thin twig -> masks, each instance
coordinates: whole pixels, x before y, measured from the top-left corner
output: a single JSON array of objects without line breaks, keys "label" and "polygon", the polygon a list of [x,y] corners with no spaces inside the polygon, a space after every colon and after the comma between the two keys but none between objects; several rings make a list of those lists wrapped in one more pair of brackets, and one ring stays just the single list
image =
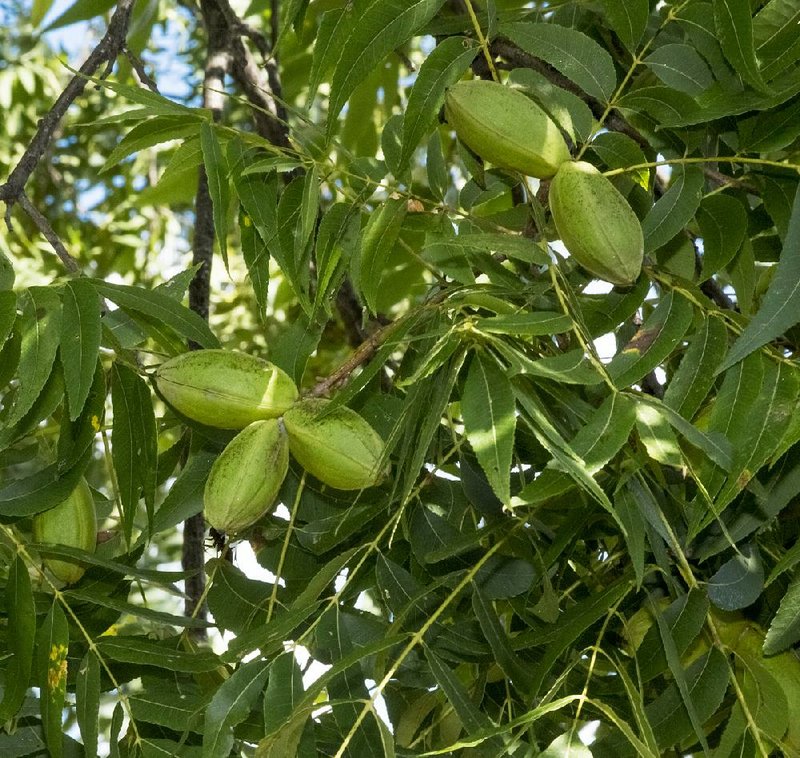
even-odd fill
[{"label": "thin twig", "polygon": [[148,75],[143,62],[126,44],[123,49],[124,53],[141,82],[153,92],[159,95],[159,90],[155,81]]},{"label": "thin twig", "polygon": [[80,272],[80,267],[78,263],[67,250],[63,243],[52,228],[47,219],[31,202],[24,192],[20,192],[17,199],[19,204],[32,220],[42,234],[50,244],[66,269],[72,274],[76,274]]},{"label": "thin twig", "polygon": [[48,113],[41,119],[36,133],[6,182],[0,186],[0,200],[10,205],[18,201],[26,183],[46,150],[61,120],[71,105],[83,93],[89,78],[104,64],[112,65],[124,46],[131,12],[136,0],[120,0],[103,37],[57,99]]},{"label": "thin twig", "polygon": [[320,397],[328,395],[333,390],[343,385],[355,370],[372,359],[378,350],[398,325],[399,322],[394,322],[379,329],[363,341],[355,350],[346,361],[327,377],[316,384],[310,394],[314,397]]}]

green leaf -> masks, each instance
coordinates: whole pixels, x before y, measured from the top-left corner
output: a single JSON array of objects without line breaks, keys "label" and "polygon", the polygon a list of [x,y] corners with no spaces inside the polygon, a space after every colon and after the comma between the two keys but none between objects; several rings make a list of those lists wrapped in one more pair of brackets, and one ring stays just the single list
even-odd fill
[{"label": "green leaf", "polygon": [[700,277],[701,282],[725,267],[735,256],[745,237],[747,222],[747,213],[741,202],[732,196],[720,194],[704,197],[697,214],[697,219],[703,241],[702,271]]},{"label": "green leaf", "polygon": [[62,712],[64,707],[68,674],[67,659],[69,640],[69,629],[67,621],[58,599],[54,599],[50,609],[36,635],[37,657],[37,678],[41,692],[40,703],[43,730],[50,755],[54,758],[60,758],[63,754],[62,727]]},{"label": "green leaf", "polygon": [[512,648],[511,643],[494,607],[487,597],[483,594],[477,584],[473,584],[472,593],[472,606],[484,636],[492,649],[495,660],[505,674],[512,682],[517,690],[523,695],[529,691],[532,683],[528,669]]},{"label": "green leaf", "polygon": [[734,461],[726,484],[715,500],[718,510],[727,506],[771,457],[782,441],[797,406],[800,377],[793,367],[783,363],[777,364],[772,361],[765,361],[762,384],[755,401],[748,410],[748,419],[741,438],[731,439],[735,446]]},{"label": "green leaf", "polygon": [[[66,413],[62,416],[57,449],[59,470],[67,470],[77,463],[87,450],[94,444],[96,436],[101,426],[105,412],[106,392],[105,377],[100,360],[97,360],[92,384],[79,419],[71,421]],[[63,383],[58,386],[63,387]]]},{"label": "green leaf", "polygon": [[632,588],[632,582],[626,577],[615,582],[596,594],[580,601],[563,613],[556,622],[557,631],[552,640],[547,639],[547,648],[539,657],[533,672],[532,694],[538,693],[547,675],[563,653],[574,643],[576,639],[600,619],[607,615],[610,611]]},{"label": "green leaf", "polygon": [[354,4],[323,13],[317,34],[309,80],[309,104],[313,100],[322,81],[328,76],[336,61],[346,37],[354,23],[353,17],[365,9],[360,4],[357,10]]},{"label": "green leaf", "polygon": [[28,569],[22,558],[18,554],[10,566],[5,591],[5,599],[8,627],[6,645],[11,658],[6,666],[3,698],[0,704],[0,721],[7,722],[17,714],[23,704],[30,682],[33,661],[34,643],[36,627],[36,617],[34,601]]},{"label": "green leaf", "polygon": [[309,359],[319,345],[326,323],[325,318],[319,318],[315,321],[310,321],[306,314],[302,313],[298,315],[290,326],[271,344],[271,361],[291,376],[297,385],[301,385]]},{"label": "green leaf", "polygon": [[212,202],[215,234],[226,269],[228,269],[227,243],[228,233],[228,212],[230,204],[230,192],[228,178],[228,167],[215,129],[210,123],[203,123],[200,127],[200,139],[209,192]]},{"label": "green leaf", "polygon": [[610,25],[628,49],[634,51],[646,29],[650,10],[648,0],[625,0],[621,2],[617,0],[601,0],[601,5]]},{"label": "green leaf", "polygon": [[440,42],[426,58],[420,67],[415,81],[408,98],[407,106],[403,117],[402,148],[399,164],[400,171],[406,167],[419,143],[433,128],[444,101],[446,89],[459,80],[479,51],[475,42],[465,37],[456,36],[446,38]]},{"label": "green leaf", "polygon": [[797,542],[782,555],[773,567],[765,583],[765,587],[769,587],[774,581],[784,573],[793,569],[800,560],[800,541]]},{"label": "green leaf", "polygon": [[74,490],[85,470],[92,452],[88,449],[73,467],[63,472],[56,463],[41,469],[27,477],[10,481],[0,488],[0,522],[6,522],[33,515],[49,509],[61,503]]},{"label": "green leaf", "polygon": [[757,59],[763,63],[762,74],[767,81],[796,62],[800,48],[800,38],[796,33],[797,25],[800,20],[800,10],[793,0],[769,0],[753,18],[753,34]]},{"label": "green leaf", "polygon": [[[719,650],[714,648],[693,663],[688,669],[685,676],[688,693],[695,710],[698,722],[703,723],[716,712],[728,687],[729,679],[729,671],[727,659]],[[646,712],[659,745],[663,751],[693,734],[693,726],[676,685],[672,684],[666,691],[646,707]]]},{"label": "green leaf", "polygon": [[243,664],[217,689],[206,710],[203,734],[203,758],[225,758],[229,755],[234,742],[233,727],[242,722],[254,707],[263,689],[270,671],[269,661],[256,660]]},{"label": "green leaf", "polygon": [[703,59],[691,45],[675,43],[660,46],[643,61],[659,78],[662,82],[668,86],[691,95],[697,95],[710,87],[714,81],[711,71]]},{"label": "green leaf", "polygon": [[151,529],[152,535],[169,530],[196,514],[201,512],[203,508],[203,492],[211,467],[218,454],[207,450],[201,449],[192,453],[161,504],[155,513]]},{"label": "green leaf", "polygon": [[12,410],[5,420],[5,427],[11,427],[22,419],[33,406],[45,386],[52,370],[61,335],[61,301],[54,289],[46,287],[30,287],[23,296],[23,309],[21,319],[18,320],[22,334],[22,342],[17,374],[20,384]]},{"label": "green leaf", "polygon": [[336,126],[336,120],[345,103],[358,85],[392,50],[401,46],[430,20],[443,4],[443,0],[374,0],[359,15],[352,25],[337,52],[338,58],[331,83],[328,119],[328,139]]},{"label": "green leaf", "polygon": [[150,290],[140,287],[110,283],[97,279],[88,279],[100,295],[122,307],[155,319],[169,327],[182,337],[195,342],[203,348],[220,348],[219,342],[206,323],[200,316],[182,305],[169,295],[158,290]]},{"label": "green leaf", "polygon": [[[180,733],[201,731],[203,718],[211,693],[199,691],[190,680],[178,678],[161,678],[145,675],[142,678],[142,687],[131,694],[129,702],[133,716],[137,721],[166,727]],[[196,750],[200,758],[201,748],[198,744]],[[183,750],[177,754],[183,756]]]},{"label": "green leaf", "polygon": [[[612,131],[599,133],[592,142],[591,148],[610,169],[627,168],[628,166],[647,163],[647,159],[641,147],[627,135]],[[628,172],[644,190],[649,190],[650,176],[649,169],[640,169],[634,173]]]},{"label": "green leaf", "polygon": [[758,549],[751,544],[747,544],[741,547],[740,552],[724,564],[708,581],[708,594],[712,603],[723,610],[732,611],[748,607],[759,598],[764,587],[764,571]]},{"label": "green leaf", "polygon": [[594,338],[616,330],[620,325],[634,315],[642,305],[651,286],[649,279],[645,277],[640,277],[639,281],[632,287],[621,292],[615,289],[606,294],[598,295],[581,295],[580,306],[581,315],[590,335]]},{"label": "green leaf", "polygon": [[141,636],[125,635],[103,636],[97,640],[98,655],[120,662],[157,667],[173,672],[200,673],[216,670],[221,664],[220,658],[208,650],[183,651],[175,648],[176,638],[156,642]]},{"label": "green leaf", "polygon": [[772,152],[784,149],[790,146],[800,134],[800,124],[797,120],[800,116],[800,102],[791,102],[787,105],[764,113],[760,113],[751,118],[744,119],[739,122],[740,150],[750,152]]},{"label": "green leaf", "polygon": [[488,715],[474,704],[470,695],[459,679],[433,651],[426,647],[425,654],[431,670],[439,686],[449,701],[468,734],[494,726]]},{"label": "green leaf", "polygon": [[[538,758],[592,758],[592,753],[590,749],[583,744],[577,732],[571,731],[561,735],[551,742],[542,752],[538,754]],[[620,3],[621,6],[626,3]]]},{"label": "green leaf", "polygon": [[0,291],[0,348],[2,348],[12,331],[17,317],[16,307],[17,301],[16,294],[12,291]]},{"label": "green leaf", "polygon": [[645,545],[646,525],[638,504],[629,489],[624,487],[615,493],[613,499],[613,506],[619,522],[622,523],[625,540],[636,577],[637,591],[641,586],[644,579],[645,557]]},{"label": "green leaf", "polygon": [[271,586],[264,582],[248,578],[241,570],[225,562],[214,559],[208,566],[214,570],[214,580],[208,595],[208,605],[217,626],[221,630],[229,630],[238,634],[247,629],[256,628],[265,624],[269,594]]},{"label": "green leaf", "polygon": [[210,625],[201,619],[194,618],[189,616],[181,616],[147,607],[139,606],[111,596],[105,596],[72,588],[64,592],[66,598],[115,610],[121,615],[143,618],[159,624],[196,629],[206,628]]},{"label": "green leaf", "polygon": [[349,266],[353,255],[357,250],[360,231],[360,213],[356,207],[343,203],[334,203],[321,219],[316,243],[315,254],[317,265],[317,291],[315,297],[315,308],[324,308],[326,313],[330,313],[329,299],[337,290]]},{"label": "green leaf", "polygon": [[765,177],[763,181],[762,199],[767,212],[774,223],[780,240],[785,244],[786,239],[792,218],[793,205],[798,186],[798,181],[794,179],[777,179]]},{"label": "green leaf", "polygon": [[393,616],[393,623],[397,629],[419,626],[433,612],[438,602],[437,597],[401,566],[383,555],[379,555],[376,566],[376,577],[377,587]]},{"label": "green leaf", "polygon": [[179,115],[157,116],[134,126],[116,146],[100,169],[100,173],[107,172],[125,158],[136,152],[155,145],[174,140],[190,138],[196,136],[201,128],[200,116],[191,112]]},{"label": "green leaf", "polygon": [[[608,395],[600,407],[593,411],[587,423],[581,427],[569,443],[571,450],[582,459],[585,472],[592,476],[602,469],[619,451],[627,442],[636,418],[636,405],[627,397],[619,393]],[[568,490],[571,485],[570,480],[562,472],[570,473],[561,464],[555,463],[546,469],[533,481],[528,484],[517,496],[522,502],[533,503],[542,502],[557,494]]]},{"label": "green leaf", "polygon": [[535,336],[552,335],[566,332],[571,330],[573,323],[570,317],[560,313],[550,312],[523,312],[516,314],[504,314],[492,317],[478,318],[474,320],[474,325],[477,330],[493,334],[502,334],[523,336]]},{"label": "green leaf", "polygon": [[228,662],[239,661],[246,654],[256,649],[260,649],[263,655],[273,655],[283,650],[283,642],[301,625],[314,614],[320,612],[318,603],[312,602],[304,606],[298,605],[290,610],[274,615],[268,624],[255,627],[240,634],[230,643],[228,650],[223,656],[224,660]]},{"label": "green leaf", "polygon": [[667,419],[662,415],[657,407],[645,403],[641,403],[636,405],[636,423],[639,436],[647,451],[648,456],[663,465],[679,468],[683,465],[683,457],[677,440]]},{"label": "green leaf", "polygon": [[54,0],[34,0],[31,8],[30,19],[31,25],[35,28],[40,24],[51,8]]},{"label": "green leaf", "polygon": [[758,348],[777,337],[800,321],[800,190],[796,192],[788,231],[783,250],[774,275],[764,296],[759,310],[746,326],[731,348],[726,358],[716,372],[718,374],[733,365]]},{"label": "green leaf", "polygon": [[104,13],[114,6],[114,0],[77,0],[71,6],[64,11],[42,31],[49,31],[65,27],[74,23],[91,19]]},{"label": "green leaf", "polygon": [[682,595],[661,611],[655,603],[647,607],[651,613],[660,613],[662,617],[662,624],[653,624],[647,631],[636,653],[641,681],[647,683],[666,670],[668,665],[663,638],[664,632],[669,634],[678,655],[683,656],[704,628],[709,608],[708,598],[704,592],[695,588],[686,595]]},{"label": "green leaf", "polygon": [[67,283],[63,297],[62,328],[60,343],[60,355],[63,368],[69,408],[69,418],[74,421],[81,413],[94,380],[101,338],[100,305],[96,290],[86,280],[78,278]]},{"label": "green leaf", "polygon": [[742,645],[737,651],[737,662],[741,668],[740,685],[751,717],[757,728],[762,731],[764,736],[779,742],[786,733],[790,717],[787,695],[778,679],[763,665],[764,659],[759,650],[754,654]]},{"label": "green leaf", "polygon": [[555,85],[544,75],[532,69],[518,68],[512,70],[509,75],[509,82],[519,85],[540,105],[550,117],[570,138],[575,144],[589,140],[591,135],[594,118],[588,105],[574,93]]},{"label": "green leaf", "polygon": [[640,380],[664,361],[678,345],[691,324],[693,317],[693,308],[690,302],[676,292],[672,291],[665,295],[631,340],[612,360],[608,366],[608,372],[616,387],[622,389]]},{"label": "green leaf", "polygon": [[100,663],[98,657],[93,651],[89,649],[82,660],[76,676],[76,715],[86,755],[93,756],[97,754],[98,747],[100,694],[101,678]]},{"label": "green leaf", "polygon": [[727,349],[727,331],[723,320],[710,316],[705,318],[693,337],[676,371],[667,385],[663,400],[665,404],[687,419],[691,419],[700,407],[714,384],[714,372],[724,357]]},{"label": "green leaf", "polygon": [[14,285],[15,279],[15,274],[13,266],[10,260],[4,253],[0,251],[0,292],[10,291]]},{"label": "green leaf", "polygon": [[303,176],[302,202],[299,210],[294,242],[294,254],[297,259],[303,260],[306,248],[311,239],[314,232],[318,217],[320,205],[320,182],[316,165]]},{"label": "green leaf", "polygon": [[64,545],[32,543],[32,547],[36,549],[41,555],[84,564],[90,566],[96,566],[104,569],[106,573],[110,572],[157,584],[174,594],[179,594],[179,590],[171,583],[184,580],[194,575],[194,571],[159,571],[150,569],[138,568],[133,564],[138,556],[133,552],[127,555],[119,556],[120,560],[113,560],[76,548]]},{"label": "green leaf", "polygon": [[731,283],[735,291],[737,305],[741,313],[748,317],[752,315],[752,309],[756,286],[756,264],[753,246],[750,238],[745,238],[743,243],[732,262],[726,269]]},{"label": "green leaf", "polygon": [[[300,706],[304,691],[302,679],[302,672],[293,651],[288,651],[277,656],[271,663],[268,682],[264,698],[264,720],[266,734],[279,734],[288,737],[287,731],[295,731],[292,739],[294,751],[274,752],[275,758],[285,755],[294,754],[299,758],[305,758],[317,755],[313,737],[313,722],[309,722],[310,711],[305,707]],[[286,727],[291,723],[292,729]]]},{"label": "green leaf", "polygon": [[751,14],[751,6],[749,0],[713,0],[714,18],[717,35],[727,59],[744,81],[758,90],[768,90],[760,71],[756,55]]},{"label": "green leaf", "polygon": [[356,285],[360,290],[370,311],[375,313],[377,308],[377,299],[386,262],[398,238],[406,216],[406,200],[402,198],[388,198],[372,216],[362,232],[360,256],[353,261],[353,275]]},{"label": "green leaf", "polygon": [[552,23],[513,22],[501,24],[498,31],[500,35],[507,37],[528,53],[542,59],[580,87],[589,95],[605,102],[610,100],[616,88],[616,73],[612,58],[607,51],[592,39],[581,32]]},{"label": "green leaf", "polygon": [[437,256],[449,255],[456,259],[461,258],[473,252],[495,252],[526,263],[541,265],[549,264],[550,260],[545,250],[538,244],[527,238],[517,235],[487,232],[469,232],[453,236],[446,236],[439,234],[426,234],[424,252],[436,251]]},{"label": "green leaf", "polygon": [[[311,311],[308,299],[309,275],[307,263],[310,250],[309,245],[301,245],[297,239],[297,231],[302,227],[307,184],[304,177],[295,177],[281,193],[278,204],[276,221],[277,226],[270,230],[273,234],[277,233],[277,245],[267,242],[273,256],[293,288],[306,312]],[[268,214],[272,209],[267,209]]]},{"label": "green leaf", "polygon": [[259,310],[259,316],[263,319],[266,313],[270,277],[269,272],[269,264],[270,258],[269,249],[257,231],[250,217],[242,210],[239,215],[239,225],[242,253],[248,272],[253,291]]},{"label": "green leaf", "polygon": [[444,202],[445,197],[450,184],[450,173],[443,154],[441,136],[438,130],[434,130],[428,141],[426,153],[426,170],[429,188],[434,195],[440,202]]},{"label": "green leaf", "polygon": [[264,174],[245,174],[244,167],[253,163],[253,154],[245,152],[243,144],[236,140],[230,140],[228,148],[228,160],[235,189],[244,209],[265,243],[271,249],[277,238],[278,177],[274,169]]},{"label": "green leaf", "polygon": [[780,652],[796,644],[800,638],[800,577],[796,577],[791,583],[782,599],[778,610],[769,627],[764,644],[763,649],[765,655],[772,655]]},{"label": "green leaf", "polygon": [[579,348],[562,353],[535,360],[531,360],[521,352],[513,349],[504,342],[498,342],[494,344],[498,350],[509,363],[509,376],[520,374],[543,378],[566,384],[589,385],[599,384],[603,379],[586,356],[585,352]]},{"label": "green leaf", "polygon": [[126,543],[130,544],[134,520],[141,491],[147,504],[148,524],[152,525],[157,459],[157,435],[151,394],[147,385],[136,373],[118,361],[112,366],[112,399],[113,409],[112,454],[119,492],[123,527]]},{"label": "green leaf", "polygon": [[510,474],[512,461],[516,420],[514,394],[509,378],[493,359],[480,352],[474,356],[470,366],[461,399],[461,410],[467,438],[495,493],[505,505],[510,502]]},{"label": "green leaf", "polygon": [[664,648],[669,669],[675,681],[682,702],[691,723],[692,730],[707,755],[709,750],[705,732],[693,700],[685,672],[682,666],[680,657],[671,634],[662,616],[656,609],[655,618]]},{"label": "green leaf", "polygon": [[[581,458],[566,442],[547,416],[538,398],[531,392],[519,387],[515,387],[517,398],[525,412],[525,419],[539,442],[553,457],[559,468],[570,475],[580,487],[588,493],[610,513],[614,515],[613,507],[606,494],[593,478]],[[518,504],[512,500],[512,507]]]},{"label": "green leaf", "polygon": [[654,205],[642,222],[644,237],[645,254],[650,254],[668,242],[685,228],[688,223],[694,216],[700,204],[704,183],[704,175],[698,167],[675,167],[672,181],[668,190]]},{"label": "green leaf", "polygon": [[655,406],[664,416],[678,433],[682,435],[690,444],[703,451],[710,460],[727,472],[733,467],[731,442],[721,433],[715,431],[704,433],[668,406],[656,398],[639,395],[635,399],[640,403],[647,403]]}]

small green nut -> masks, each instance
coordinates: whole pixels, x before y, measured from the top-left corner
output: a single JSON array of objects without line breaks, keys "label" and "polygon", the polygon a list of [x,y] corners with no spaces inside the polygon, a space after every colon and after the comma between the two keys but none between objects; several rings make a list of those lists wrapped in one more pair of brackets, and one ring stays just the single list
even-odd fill
[{"label": "small green nut", "polygon": [[253,524],[266,513],[275,501],[288,469],[289,451],[287,435],[278,419],[255,421],[237,434],[213,464],[204,491],[205,518],[212,527],[221,532],[236,533]]},{"label": "small green nut", "polygon": [[299,394],[293,380],[277,366],[260,358],[239,352],[215,349],[208,349],[184,353],[161,364],[155,374],[156,387],[163,398],[184,416],[209,426],[227,429],[242,429],[254,421],[280,417],[296,400]]},{"label": "small green nut", "polygon": [[[53,544],[77,548],[94,554],[97,537],[97,518],[91,491],[85,480],[81,479],[78,485],[65,500],[53,508],[35,515],[32,520],[32,529],[33,537],[36,542]],[[73,584],[82,577],[86,569],[79,564],[45,557],[44,563],[55,577],[66,584]]]},{"label": "small green nut", "polygon": [[383,440],[364,418],[350,408],[339,406],[328,413],[323,414],[330,401],[312,398],[301,401],[285,413],[284,422],[289,438],[289,447],[294,458],[311,474],[325,484],[340,490],[360,490],[377,484],[383,477],[384,473],[380,466],[384,448]]},{"label": "small green nut", "polygon": [[561,165],[552,181],[549,192],[550,208],[558,234],[572,257],[585,269],[603,280],[620,285],[629,285],[636,281],[641,271],[644,248],[643,232],[637,217],[624,197],[609,180],[588,162],[569,162]]},{"label": "small green nut", "polygon": [[559,166],[570,159],[569,149],[558,127],[540,107],[520,91],[496,82],[478,79],[458,82],[448,89],[445,100],[445,116],[460,140],[483,159],[499,167],[516,171],[536,178],[549,178],[555,174]]}]

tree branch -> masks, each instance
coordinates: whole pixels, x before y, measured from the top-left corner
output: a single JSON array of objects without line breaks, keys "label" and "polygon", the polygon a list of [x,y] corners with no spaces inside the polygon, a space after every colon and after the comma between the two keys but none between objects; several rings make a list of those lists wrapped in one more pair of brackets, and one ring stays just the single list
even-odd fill
[{"label": "tree branch", "polygon": [[58,125],[70,106],[83,92],[90,76],[94,75],[101,66],[112,63],[124,47],[131,13],[135,0],[120,0],[110,22],[105,34],[53,105],[49,112],[40,120],[37,131],[24,153],[4,184],[0,185],[0,200],[10,205],[19,200],[26,184],[48,146]]},{"label": "tree branch", "polygon": [[32,220],[42,234],[48,241],[68,272],[75,274],[80,273],[80,266],[67,250],[63,243],[50,225],[47,219],[31,202],[23,190],[17,197],[19,204]]},{"label": "tree branch", "polygon": [[[270,56],[270,49],[266,38],[242,22],[235,13],[227,0],[214,0],[226,24],[231,58],[231,74],[254,108],[254,117],[257,132],[276,146],[287,148],[291,147],[288,136],[287,112],[281,102],[281,84],[276,60]],[[242,35],[252,39],[261,53],[264,63],[264,68],[260,67],[243,41]]]},{"label": "tree branch", "polygon": [[[208,321],[210,308],[210,282],[215,234],[212,200],[209,191],[205,170],[201,167],[195,203],[195,220],[192,264],[201,264],[189,286],[189,308]],[[203,89],[203,105],[212,111],[215,122],[220,119],[224,105],[225,78],[230,66],[230,41],[228,25],[215,0],[202,0],[201,9],[207,36],[207,53]],[[184,521],[182,564],[184,570],[196,572],[185,583],[186,598],[185,609],[188,616],[194,613],[200,618],[207,619],[207,609],[202,602],[205,584],[204,564],[205,536],[204,516],[202,512]],[[192,630],[196,637],[206,637],[204,629]],[[190,342],[190,349],[200,349],[198,344]]]},{"label": "tree branch", "polygon": [[159,90],[157,85],[153,78],[148,75],[143,62],[138,56],[125,45],[123,51],[142,84],[149,88],[153,92],[158,94]]}]

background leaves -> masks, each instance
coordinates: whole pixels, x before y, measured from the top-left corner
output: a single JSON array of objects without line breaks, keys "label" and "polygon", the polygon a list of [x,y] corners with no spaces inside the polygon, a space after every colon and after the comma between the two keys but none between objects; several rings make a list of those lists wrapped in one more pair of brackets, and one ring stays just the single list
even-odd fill
[{"label": "background leaves", "polygon": [[[527,755],[795,754],[800,750],[797,603],[799,457],[796,284],[798,229],[798,10],[790,0],[549,4],[546,11],[520,2],[444,4],[439,0],[356,0],[352,3],[224,4],[136,3],[125,39],[130,56],[113,54],[45,137],[41,160],[24,152],[64,88],[87,54],[116,16],[109,3],[80,0],[55,10],[45,1],[0,8],[1,191],[9,223],[0,227],[0,700],[0,754],[343,756],[460,754]],[[292,464],[273,508],[237,538],[203,531],[203,490],[212,466],[235,432],[195,424],[166,406],[149,381],[155,366],[191,347],[246,351],[285,368],[305,396],[326,397],[361,414],[385,442],[386,479],[360,492],[336,492]],[[639,217],[647,242],[640,280],[625,289],[591,278],[561,246],[549,212],[548,183],[496,168],[459,142],[441,108],[448,86],[470,78],[493,78],[535,100],[568,139],[571,155],[605,172]],[[33,542],[30,517],[63,501],[83,477],[90,485],[99,527],[95,552]],[[45,560],[79,561],[86,573],[72,586],[57,581]],[[203,89],[207,59],[219,63],[221,76]],[[24,169],[24,197],[8,182],[18,164]]]}]

